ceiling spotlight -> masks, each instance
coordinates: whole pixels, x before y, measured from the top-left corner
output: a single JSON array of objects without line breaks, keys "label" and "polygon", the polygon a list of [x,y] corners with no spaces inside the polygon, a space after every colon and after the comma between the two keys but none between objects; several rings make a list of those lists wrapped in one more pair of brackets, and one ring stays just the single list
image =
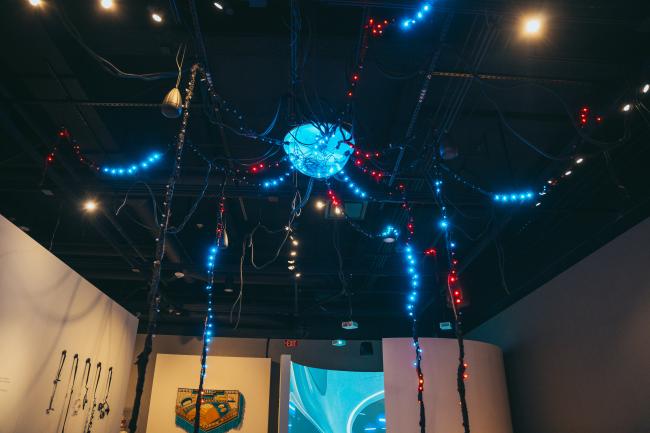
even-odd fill
[{"label": "ceiling spotlight", "polygon": [[533,17],[528,17],[524,19],[523,28],[523,32],[525,35],[532,36],[538,35],[541,31],[542,27],[542,20],[538,15]]},{"label": "ceiling spotlight", "polygon": [[336,215],[341,215],[342,213],[342,212],[341,208],[337,206],[338,207],[335,207],[334,211]]},{"label": "ceiling spotlight", "polygon": [[297,256],[297,252],[295,251],[290,251],[290,256],[293,257]]},{"label": "ceiling spotlight", "polygon": [[646,84],[642,87],[641,91],[643,94],[647,94],[650,90],[650,84]]},{"label": "ceiling spotlight", "polygon": [[572,171],[570,170],[567,171],[563,174],[566,176],[570,176],[572,173]]},{"label": "ceiling spotlight", "polygon": [[155,22],[160,23],[164,20],[163,19],[162,16],[158,13],[153,13],[152,12],[151,17]]},{"label": "ceiling spotlight", "polygon": [[297,278],[300,278],[301,276],[301,272],[300,274],[299,272],[295,274],[296,279]]},{"label": "ceiling spotlight", "polygon": [[83,209],[88,212],[94,212],[98,207],[98,203],[95,201],[91,199],[89,200],[87,200],[83,205]]},{"label": "ceiling spotlight", "polygon": [[30,5],[34,7],[38,7],[42,5],[42,4],[41,0],[29,0]]},{"label": "ceiling spotlight", "polygon": [[114,5],[114,1],[112,0],[100,0],[100,6],[104,9],[112,9]]},{"label": "ceiling spotlight", "polygon": [[186,275],[182,272],[178,271],[176,272],[174,272],[174,276],[179,279],[183,278]]},{"label": "ceiling spotlight", "polygon": [[214,3],[213,1],[213,4],[217,9],[222,10],[224,9],[224,7],[221,2],[219,2],[215,1]]},{"label": "ceiling spotlight", "polygon": [[315,205],[316,205],[316,208],[320,210],[326,207],[326,203],[320,200],[318,200]]},{"label": "ceiling spotlight", "polygon": [[576,159],[575,163],[578,164],[580,164],[585,160],[581,157],[580,157]]},{"label": "ceiling spotlight", "polygon": [[290,265],[286,268],[288,268],[288,270],[294,270],[295,268],[295,266],[294,265]]},{"label": "ceiling spotlight", "polygon": [[229,287],[225,287],[224,290],[224,292],[228,293],[232,293],[234,291],[233,288]]},{"label": "ceiling spotlight", "polygon": [[295,262],[295,260],[288,260],[287,263],[290,264],[294,264]]},{"label": "ceiling spotlight", "polygon": [[296,239],[292,240],[292,245],[297,246],[298,246],[299,243],[298,240],[294,240]]},{"label": "ceiling spotlight", "polygon": [[622,111],[625,112],[629,112],[631,108],[631,104],[627,103],[629,104],[625,104],[622,108]]}]

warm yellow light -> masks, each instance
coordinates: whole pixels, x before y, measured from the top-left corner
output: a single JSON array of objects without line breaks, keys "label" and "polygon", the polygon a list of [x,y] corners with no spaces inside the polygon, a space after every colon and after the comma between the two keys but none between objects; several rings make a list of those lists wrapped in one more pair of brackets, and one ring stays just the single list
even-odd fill
[{"label": "warm yellow light", "polygon": [[525,35],[532,36],[538,35],[541,32],[543,24],[542,18],[538,16],[529,16],[524,19],[523,26],[523,32]]},{"label": "warm yellow light", "polygon": [[102,8],[107,9],[112,9],[114,5],[114,1],[112,0],[100,0],[100,4]]},{"label": "warm yellow light", "polygon": [[163,20],[161,15],[157,13],[152,13],[152,15],[151,16],[154,21],[158,23],[161,23]]},{"label": "warm yellow light", "polygon": [[30,5],[31,5],[35,7],[41,6],[42,4],[41,0],[29,0]]},{"label": "warm yellow light", "polygon": [[301,277],[301,273],[296,273],[295,276],[296,278],[300,278]]},{"label": "warm yellow light", "polygon": [[98,205],[96,201],[92,200],[87,200],[84,204],[83,206],[84,210],[88,211],[89,212],[94,212],[98,207]]},{"label": "warm yellow light", "polygon": [[291,257],[293,257],[297,256],[297,252],[295,251],[291,251],[290,254]]},{"label": "warm yellow light", "polygon": [[293,239],[295,240],[292,241],[292,245],[296,246],[300,245],[299,244],[298,240]]},{"label": "warm yellow light", "polygon": [[289,265],[288,268],[290,270],[294,270],[295,268],[295,266],[293,265]]},{"label": "warm yellow light", "polygon": [[341,215],[342,212],[340,207],[335,207],[334,211],[336,215]]},{"label": "warm yellow light", "polygon": [[326,207],[326,203],[320,200],[319,199],[316,203],[316,208],[320,210]]}]

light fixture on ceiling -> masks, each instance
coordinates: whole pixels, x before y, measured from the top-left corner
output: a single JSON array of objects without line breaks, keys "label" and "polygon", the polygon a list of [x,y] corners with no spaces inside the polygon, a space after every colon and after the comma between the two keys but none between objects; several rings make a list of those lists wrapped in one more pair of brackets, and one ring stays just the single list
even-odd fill
[{"label": "light fixture on ceiling", "polygon": [[534,16],[528,16],[524,18],[523,22],[522,31],[524,35],[529,36],[536,36],[540,34],[542,30],[543,26],[543,21],[542,16],[536,15]]},{"label": "light fixture on ceiling", "polygon": [[108,10],[112,9],[114,6],[114,1],[112,0],[100,0],[100,5],[103,9]]},{"label": "light fixture on ceiling", "polygon": [[642,88],[641,91],[643,94],[647,94],[650,90],[650,84],[646,83]]},{"label": "light fixture on ceiling", "polygon": [[83,205],[83,209],[88,212],[92,212],[96,211],[98,207],[98,203],[94,200],[93,199],[89,199],[85,201]]},{"label": "light fixture on ceiling", "polygon": [[37,7],[42,6],[42,1],[40,0],[29,0],[30,5],[34,7]]},{"label": "light fixture on ceiling", "polygon": [[295,278],[300,278],[302,274],[299,272],[295,274]]},{"label": "light fixture on ceiling", "polygon": [[630,111],[632,107],[631,104],[627,103],[624,106],[623,104],[622,111],[624,112],[628,112]]},{"label": "light fixture on ceiling", "polygon": [[224,7],[222,3],[222,2],[215,1],[214,3],[213,1],[213,4],[217,9],[222,10],[224,9]]},{"label": "light fixture on ceiling", "polygon": [[315,205],[318,210],[321,210],[326,207],[326,203],[324,201],[320,200],[319,200],[317,201],[316,201]]},{"label": "light fixture on ceiling", "polygon": [[173,118],[177,118],[181,115],[182,109],[182,101],[181,94],[178,87],[173,87],[166,95],[162,102],[161,107],[161,111],[164,116],[171,119]]},{"label": "light fixture on ceiling", "polygon": [[160,13],[154,12],[151,15],[152,20],[157,23],[162,23],[163,19],[162,15]]},{"label": "light fixture on ceiling", "polygon": [[176,271],[175,273],[174,271],[174,276],[178,279],[184,278],[185,276],[185,274],[184,273],[180,271]]}]

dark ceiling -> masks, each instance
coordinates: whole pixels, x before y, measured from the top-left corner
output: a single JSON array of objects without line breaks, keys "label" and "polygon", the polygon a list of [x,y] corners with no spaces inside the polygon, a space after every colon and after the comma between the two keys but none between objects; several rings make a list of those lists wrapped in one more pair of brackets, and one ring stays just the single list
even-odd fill
[{"label": "dark ceiling", "polygon": [[[439,207],[430,188],[439,146],[446,143],[459,149],[459,157],[443,162],[444,194],[452,225],[467,304],[464,310],[466,329],[479,324],[650,214],[650,183],[648,179],[650,114],[639,88],[650,75],[650,4],[604,0],[531,2],[439,0],[430,16],[409,32],[390,25],[382,37],[370,40],[362,79],[352,105],[355,140],[361,147],[383,153],[377,165],[405,187],[415,221],[414,245],[419,252],[432,247],[444,253]],[[280,112],[270,136],[280,140],[293,123],[303,120],[333,121],[346,104],[347,79],[358,58],[363,23],[370,17],[397,19],[414,12],[415,1],[295,0],[299,13],[291,19],[289,0],[233,1],[221,12],[208,0],[116,1],[115,11],[102,11],[94,1],[46,0],[35,9],[26,0],[2,3],[3,46],[1,96],[0,212],[128,310],[146,320],[147,289],[155,236],[150,187],[159,206],[170,169],[171,155],[137,179],[99,176],[77,161],[67,145],[61,144],[55,163],[45,169],[44,158],[57,142],[59,127],[66,126],[85,154],[104,165],[130,161],[152,150],[165,151],[174,140],[180,122],[162,117],[159,102],[174,84],[175,56],[180,43],[187,43],[184,82],[190,65],[203,58],[191,11],[194,2],[216,90],[238,114],[224,111],[224,122],[236,130],[240,124],[262,132]],[[240,262],[243,238],[260,223],[274,231],[287,223],[296,186],[288,184],[268,192],[256,186],[263,175],[225,182],[226,217],[230,246],[219,255],[216,271],[218,333],[251,337],[370,338],[410,335],[404,300],[408,283],[398,246],[362,236],[358,228],[377,233],[388,222],[403,228],[407,218],[388,180],[378,183],[350,167],[349,174],[378,200],[368,202],[357,228],[342,220],[328,219],[313,204],[327,195],[324,182],[316,182],[309,202],[294,223],[299,245],[299,281],[287,269],[288,246],[281,249],[278,260],[261,270],[254,269],[247,254],[243,267],[243,300],[238,328],[230,314],[240,286]],[[213,240],[222,172],[213,170],[202,200],[181,232],[170,235],[163,270],[160,333],[201,335],[205,302],[205,253]],[[173,205],[172,223],[178,226],[201,194],[207,169],[205,157],[238,170],[276,146],[240,136],[209,122],[205,94],[199,90],[190,113],[187,147]],[[437,324],[452,319],[445,295],[445,258],[418,257],[424,287],[418,310],[421,335],[444,335]],[[562,180],[538,205],[500,205],[466,184],[454,180],[452,173],[487,191],[536,190],[550,178]],[[544,35],[533,40],[520,37],[520,17],[532,10],[546,14]],[[283,235],[255,232],[255,257],[258,264],[272,259]],[[128,73],[172,72],[160,80],[117,77],[100,65],[91,50]],[[86,197],[97,198],[101,211],[89,215],[80,208]],[[359,330],[343,332],[339,323],[348,318],[350,305]],[[585,155],[585,162],[563,177],[573,155]],[[295,40],[296,85],[291,84],[291,40]],[[152,7],[163,12],[165,21],[157,25],[148,18]],[[582,106],[590,107],[589,123],[580,127],[578,114]],[[346,202],[359,201],[340,186],[336,189]],[[298,176],[298,187],[304,195],[308,178]],[[420,106],[417,101],[426,82],[429,87]],[[631,112],[621,113],[622,104],[633,101]],[[126,205],[116,214],[128,191]]]}]

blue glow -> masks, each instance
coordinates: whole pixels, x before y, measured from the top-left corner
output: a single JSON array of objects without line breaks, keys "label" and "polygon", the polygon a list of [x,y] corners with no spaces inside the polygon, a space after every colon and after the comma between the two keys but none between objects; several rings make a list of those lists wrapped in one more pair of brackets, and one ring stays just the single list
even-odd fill
[{"label": "blue glow", "polygon": [[136,174],[140,168],[145,169],[149,167],[149,164],[153,164],[158,162],[162,157],[161,153],[155,152],[150,155],[140,162],[126,165],[113,167],[109,166],[103,166],[101,170],[103,173],[117,176],[132,175]]},{"label": "blue glow", "polygon": [[315,124],[309,123],[297,126],[288,132],[284,138],[284,149],[294,167],[303,174],[316,178],[326,178],[340,172],[344,167],[352,154],[352,148],[354,141],[350,133],[339,126],[331,124]]},{"label": "blue glow", "polygon": [[391,242],[395,240],[399,237],[399,230],[395,228],[391,225],[387,225],[379,235],[379,237],[381,237],[385,239],[386,240],[391,240]]},{"label": "blue glow", "polygon": [[508,193],[501,193],[493,195],[493,200],[498,203],[507,203],[520,204],[525,203],[530,201],[534,198],[535,194],[530,191],[522,191],[524,192]]},{"label": "blue glow", "polygon": [[448,222],[444,219],[439,222],[439,226],[444,229],[448,228],[449,225]]},{"label": "blue glow", "polygon": [[403,29],[407,30],[411,28],[412,24],[416,24],[416,20],[423,20],[427,14],[431,12],[432,8],[431,3],[425,2],[418,10],[413,17],[403,19],[401,25]]}]

